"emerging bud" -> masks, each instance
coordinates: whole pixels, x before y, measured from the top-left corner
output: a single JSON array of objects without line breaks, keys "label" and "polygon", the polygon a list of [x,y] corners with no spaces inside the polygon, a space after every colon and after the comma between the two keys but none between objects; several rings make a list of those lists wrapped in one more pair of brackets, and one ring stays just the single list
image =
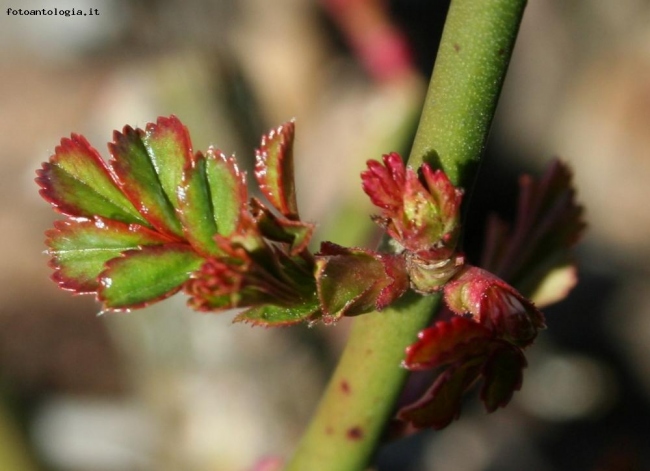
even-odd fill
[{"label": "emerging bud", "polygon": [[[521,179],[521,194],[517,219],[511,235],[504,223],[494,217],[489,227],[487,247],[481,265],[494,273],[472,266],[463,266],[462,256],[456,254],[456,264],[452,263],[451,250],[447,259],[440,250],[436,262],[422,263],[421,252],[405,254],[412,286],[427,293],[444,286],[444,301],[454,314],[449,320],[437,322],[420,333],[416,342],[407,348],[404,366],[410,370],[436,369],[439,375],[422,397],[401,409],[397,416],[417,428],[428,427],[443,428],[459,416],[464,393],[474,384],[481,382],[480,397],[489,413],[508,404],[514,392],[521,388],[526,360],[522,350],[533,342],[539,330],[545,327],[543,315],[532,302],[500,277],[504,277],[527,295],[534,293],[543,301],[557,300],[563,297],[575,281],[569,250],[583,232],[582,207],[575,202],[570,173],[564,165],[556,162],[538,184],[529,177]],[[539,297],[539,287],[550,272],[564,269],[564,282],[554,284],[555,291]],[[448,188],[438,199],[439,207],[455,208],[456,203]],[[425,181],[438,178],[423,167]],[[445,188],[444,184],[429,183],[429,188]],[[441,251],[450,250],[453,244],[441,245]],[[447,229],[449,235],[454,229]]]},{"label": "emerging bud", "polygon": [[352,316],[365,313],[376,309],[381,310],[403,295],[409,285],[403,256],[376,253],[368,250],[342,247],[330,242],[323,242],[320,252],[316,256],[316,277],[319,298],[325,321],[334,322],[343,315]]},{"label": "emerging bud", "polygon": [[405,255],[412,288],[416,291],[423,294],[431,293],[440,290],[462,267],[464,263],[464,257],[461,255],[452,256],[435,261],[430,261],[415,254],[410,252]]},{"label": "emerging bud", "polygon": [[463,265],[463,257],[455,253],[460,227],[460,208],[462,197],[462,191],[454,186],[442,170],[432,170],[428,164],[422,164],[419,175],[411,168],[406,168],[400,156],[396,152],[382,156],[384,165],[374,160],[367,161],[368,169],[362,173],[363,188],[374,204],[382,209],[381,214],[373,219],[386,230],[405,255],[412,289],[424,294],[439,290]]},{"label": "emerging bud", "polygon": [[440,258],[438,252],[443,248],[455,248],[460,225],[459,210],[463,192],[453,186],[442,170],[433,170],[425,163],[421,168],[421,177],[410,167],[406,168],[399,154],[391,153],[383,156],[384,165],[374,160],[367,161],[368,169],[362,173],[363,188],[375,205],[382,209],[381,214],[374,218],[376,222],[385,228],[389,235],[408,251],[418,253],[423,257],[431,251],[430,258]]},{"label": "emerging bud", "polygon": [[445,301],[452,311],[459,315],[470,314],[475,320],[493,331],[500,337],[515,345],[522,346],[528,345],[536,338],[537,330],[545,328],[543,315],[532,303],[511,286],[491,273],[476,267],[468,266],[462,273],[444,287]]},{"label": "emerging bud", "polygon": [[195,271],[190,279],[185,285],[185,291],[190,297],[188,304],[196,310],[216,312],[241,307],[247,308],[235,320],[266,325],[287,325],[310,319],[319,314],[311,265],[281,252],[274,252],[269,245],[251,252],[245,249],[239,244],[230,244],[224,240],[219,246],[227,252],[227,257],[209,257],[199,270]]}]

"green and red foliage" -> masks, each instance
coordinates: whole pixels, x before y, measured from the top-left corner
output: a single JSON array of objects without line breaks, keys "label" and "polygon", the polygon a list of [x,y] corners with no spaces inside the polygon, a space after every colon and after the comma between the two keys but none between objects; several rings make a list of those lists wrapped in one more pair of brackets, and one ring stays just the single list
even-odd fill
[{"label": "green and red foliage", "polygon": [[[386,253],[323,242],[317,254],[308,249],[316,225],[300,220],[296,195],[293,154],[295,123],[290,121],[264,135],[256,152],[254,175],[264,200],[248,196],[245,178],[233,158],[214,148],[194,153],[188,131],[174,115],[147,125],[144,130],[125,126],[108,146],[111,157],[107,162],[81,135],[62,140],[49,161],[37,172],[41,196],[66,217],[46,233],[53,278],[61,288],[80,294],[95,294],[105,310],[126,310],[146,306],[182,290],[189,296],[188,305],[197,311],[214,312],[243,308],[234,320],[268,327],[319,321],[331,325],[344,316],[354,316],[390,306],[410,289],[424,295],[441,292],[452,317],[425,329],[407,350],[403,366],[410,370],[435,369],[440,373],[423,397],[400,410],[397,417],[417,427],[443,428],[459,415],[462,396],[471,386],[482,380],[480,396],[489,412],[506,405],[521,386],[526,362],[523,352],[545,326],[542,312],[516,288],[522,287],[528,295],[541,285],[552,268],[563,267],[574,274],[568,251],[583,231],[582,210],[575,202],[568,169],[556,162],[539,184],[528,177],[522,178],[519,217],[511,234],[497,218],[491,223],[483,268],[467,265],[460,249],[462,189],[455,187],[444,172],[424,164],[418,171],[406,166],[396,152],[383,156],[383,164],[372,159],[361,176],[363,188],[381,213],[373,218],[390,235],[393,251]],[[566,276],[560,289],[567,292],[574,278]]]}]

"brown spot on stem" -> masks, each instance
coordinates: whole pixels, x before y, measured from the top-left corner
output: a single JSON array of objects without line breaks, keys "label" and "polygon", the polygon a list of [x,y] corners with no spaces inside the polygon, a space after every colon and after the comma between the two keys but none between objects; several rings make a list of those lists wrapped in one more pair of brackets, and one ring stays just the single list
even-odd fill
[{"label": "brown spot on stem", "polygon": [[350,394],[351,390],[350,384],[345,379],[340,382],[340,386],[341,390],[344,394]]},{"label": "brown spot on stem", "polygon": [[454,43],[453,47],[455,51],[456,52],[458,53],[459,52],[461,48],[459,44],[458,43]]},{"label": "brown spot on stem", "polygon": [[505,50],[504,48],[500,48],[498,51],[498,55],[501,56],[503,56],[505,54]]},{"label": "brown spot on stem", "polygon": [[348,430],[346,435],[349,440],[357,441],[362,439],[363,437],[363,429],[359,426],[354,426],[356,427],[352,427]]},{"label": "brown spot on stem", "polygon": [[328,435],[328,436],[333,434],[333,430],[331,426],[327,426],[325,430],[326,435]]}]

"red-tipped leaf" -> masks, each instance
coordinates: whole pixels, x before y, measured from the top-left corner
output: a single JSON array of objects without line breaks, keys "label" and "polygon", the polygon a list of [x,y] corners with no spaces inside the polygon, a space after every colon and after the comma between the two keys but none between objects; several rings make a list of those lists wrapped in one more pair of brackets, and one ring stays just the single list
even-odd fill
[{"label": "red-tipped leaf", "polygon": [[175,115],[168,117],[159,117],[156,123],[149,123],[142,139],[157,175],[164,193],[174,207],[178,208],[178,201],[177,190],[180,185],[184,168],[189,164],[192,157],[192,147],[188,130]]},{"label": "red-tipped leaf", "polygon": [[55,270],[53,278],[61,288],[73,291],[80,294],[95,292],[99,286],[97,278],[107,261],[118,256],[126,250],[137,249],[141,246],[158,245],[170,242],[169,238],[137,224],[128,224],[97,217],[93,219],[70,219],[63,221],[55,221],[54,228],[46,232],[47,239],[48,253],[52,258],[50,264]]},{"label": "red-tipped leaf", "polygon": [[255,175],[259,183],[261,191],[271,204],[286,217],[292,219],[298,219],[298,212],[294,179],[293,148],[295,125],[294,121],[290,121],[262,136],[261,145],[256,151]]},{"label": "red-tipped leaf", "polygon": [[196,250],[206,255],[215,255],[219,252],[214,238],[217,230],[211,202],[211,194],[206,175],[206,159],[201,153],[197,153],[188,164],[184,170],[182,182],[177,191],[179,208],[178,214],[186,238]]},{"label": "red-tipped leaf", "polygon": [[206,172],[214,219],[218,234],[229,237],[237,228],[240,222],[241,210],[245,207],[248,196],[245,181],[244,174],[240,172],[233,157],[228,157],[220,151],[210,147],[206,154]]},{"label": "red-tipped leaf", "polygon": [[188,244],[171,243],[157,246],[148,246],[138,250],[130,250],[122,253],[122,255],[107,262],[105,270],[99,275],[98,299],[103,303],[105,308],[113,310],[129,309],[143,307],[151,303],[165,298],[177,292],[189,278],[190,274],[199,268],[203,260]]},{"label": "red-tipped leaf", "polygon": [[73,134],[70,139],[64,138],[55,149],[55,154],[51,156],[49,162],[43,164],[42,169],[38,170],[36,181],[41,188],[40,195],[58,211],[69,216],[78,217],[92,217],[96,215],[129,223],[147,224],[145,220],[118,188],[104,161],[95,149],[81,136]]},{"label": "red-tipped leaf", "polygon": [[183,232],[179,221],[176,216],[174,207],[170,201],[161,184],[159,177],[143,142],[144,136],[143,131],[126,126],[122,133],[114,132],[113,143],[109,143],[109,149],[112,155],[111,167],[117,177],[121,189],[146,220],[159,231],[182,238]]}]

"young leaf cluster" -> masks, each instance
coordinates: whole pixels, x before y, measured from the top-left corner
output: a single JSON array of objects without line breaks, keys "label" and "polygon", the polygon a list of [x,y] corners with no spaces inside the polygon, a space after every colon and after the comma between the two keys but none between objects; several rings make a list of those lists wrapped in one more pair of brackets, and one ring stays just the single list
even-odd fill
[{"label": "young leaf cluster", "polygon": [[[459,415],[462,396],[473,385],[482,381],[480,396],[489,412],[506,405],[521,386],[526,361],[523,352],[545,326],[543,315],[534,304],[504,278],[532,293],[553,267],[572,267],[568,252],[583,230],[582,209],[575,203],[569,170],[555,162],[540,183],[524,176],[518,219],[511,234],[504,223],[493,217],[482,269],[468,264],[458,245],[461,232],[460,212],[463,190],[455,187],[444,172],[425,164],[417,170],[406,167],[398,153],[386,154],[381,162],[371,160],[361,176],[363,188],[380,212],[372,218],[390,235],[393,251],[386,253],[323,242],[316,254],[308,250],[315,225],[300,219],[294,180],[293,144],[296,125],[292,120],[264,135],[256,152],[254,176],[263,198],[249,197],[245,179],[234,158],[212,147],[203,152],[194,152],[188,130],[174,115],[137,129],[128,126],[113,135],[107,162],[81,135],[63,139],[53,155],[36,174],[42,197],[67,218],[55,222],[46,239],[54,280],[63,288],[78,294],[94,294],[106,310],[125,310],[143,307],[183,290],[190,306],[197,311],[214,312],[242,308],[234,320],[271,327],[306,322],[335,323],[338,319],[383,309],[401,297],[409,288],[425,295],[441,291],[451,317],[421,332],[416,342],[407,349],[403,365],[410,370],[437,369],[440,373],[421,398],[400,410],[397,417],[417,427],[443,428]],[[574,279],[565,277],[566,292]]]}]

